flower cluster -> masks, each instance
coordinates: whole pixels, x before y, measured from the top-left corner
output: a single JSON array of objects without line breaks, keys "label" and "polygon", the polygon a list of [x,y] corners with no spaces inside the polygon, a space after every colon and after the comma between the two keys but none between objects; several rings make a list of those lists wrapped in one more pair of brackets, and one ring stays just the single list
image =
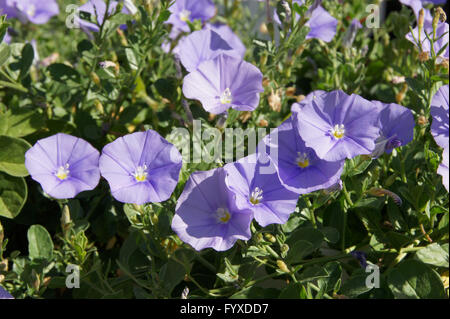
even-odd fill
[{"label": "flower cluster", "polygon": [[25,153],[25,165],[32,178],[39,183],[47,194],[58,199],[74,198],[80,192],[94,189],[100,181],[100,173],[109,183],[113,197],[117,200],[126,203],[143,204],[149,202],[159,202],[167,200],[173,192],[178,181],[182,163],[181,155],[175,147],[154,131],[148,130],[127,135],[119,138],[104,147],[101,155],[96,149],[83,139],[61,133],[37,141],[35,145]]},{"label": "flower cluster", "polygon": [[0,14],[6,14],[8,18],[18,18],[23,23],[29,22],[35,24],[44,24],[48,22],[52,17],[59,14],[59,8],[58,4],[56,0],[48,0],[44,1],[38,0],[0,0]]},{"label": "flower cluster", "polygon": [[[345,161],[359,155],[379,156],[385,152],[390,153],[393,149],[404,145],[412,140],[415,122],[411,111],[399,105],[393,104],[383,104],[377,101],[371,102],[357,95],[348,95],[341,91],[324,92],[324,91],[313,92],[300,103],[294,104],[292,108],[293,115],[262,140],[255,153],[223,167],[211,171],[193,174],[179,199],[172,227],[182,240],[190,244],[197,250],[209,247],[219,250],[229,249],[237,239],[249,239],[250,235],[249,221],[253,218],[263,227],[272,224],[284,224],[288,219],[290,214],[294,212],[299,195],[323,189],[331,191],[338,188]],[[238,225],[238,216],[243,222]]]},{"label": "flower cluster", "polygon": [[[205,110],[214,114],[222,114],[230,108],[241,111],[252,111],[259,105],[259,94],[264,91],[262,84],[263,75],[257,67],[243,60],[245,53],[245,47],[239,39],[228,26],[217,24],[206,24],[202,30],[195,31],[181,39],[179,44],[174,48],[173,52],[178,55],[181,62],[189,73],[183,80],[183,94],[188,98],[200,101]],[[173,29],[182,32],[188,32],[189,28],[187,22],[199,19],[204,22],[211,18],[215,12],[215,8],[210,1],[178,1],[171,8],[171,15],[167,23],[173,24]]]}]

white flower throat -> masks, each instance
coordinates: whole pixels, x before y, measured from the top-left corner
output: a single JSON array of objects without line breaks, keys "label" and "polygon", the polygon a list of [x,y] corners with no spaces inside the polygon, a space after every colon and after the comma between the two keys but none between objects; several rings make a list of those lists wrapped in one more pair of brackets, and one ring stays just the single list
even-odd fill
[{"label": "white flower throat", "polygon": [[223,104],[230,104],[232,101],[232,94],[229,88],[226,88],[222,94],[221,94],[220,98],[220,102]]},{"label": "white flower throat", "polygon": [[297,154],[296,163],[299,167],[304,168],[308,167],[310,163],[309,164],[309,159],[306,153],[301,152],[297,152]]},{"label": "white flower throat", "polygon": [[58,179],[63,180],[67,179],[70,173],[69,166],[69,164],[67,163],[64,165],[59,167],[55,175]]},{"label": "white flower throat", "polygon": [[133,175],[135,178],[137,182],[143,182],[147,180],[148,174],[147,169],[148,169],[146,165],[145,164],[141,166],[139,166],[137,167]]},{"label": "white flower throat", "polygon": [[230,220],[231,216],[230,212],[227,209],[223,208],[218,208],[216,211],[216,215],[218,222],[223,224],[227,223]]},{"label": "white flower throat", "polygon": [[257,205],[258,204],[262,201],[263,197],[263,190],[258,187],[255,187],[251,194],[250,201],[253,205]]},{"label": "white flower throat", "polygon": [[179,16],[180,20],[186,22],[190,20],[191,12],[191,11],[184,9],[179,13]]},{"label": "white flower throat", "polygon": [[344,137],[345,133],[345,128],[343,124],[336,124],[332,130],[331,131],[332,134],[335,138],[340,139]]}]

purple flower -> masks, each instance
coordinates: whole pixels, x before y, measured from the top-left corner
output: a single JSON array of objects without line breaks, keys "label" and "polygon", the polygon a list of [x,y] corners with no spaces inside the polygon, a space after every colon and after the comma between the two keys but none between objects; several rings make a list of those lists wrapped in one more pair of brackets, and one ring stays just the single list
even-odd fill
[{"label": "purple flower", "polygon": [[14,299],[12,295],[2,287],[0,285],[0,299]]},{"label": "purple flower", "polygon": [[342,43],[343,41],[343,46],[349,48],[351,47],[356,37],[357,33],[359,29],[363,28],[363,27],[359,20],[355,18],[354,18],[351,23],[345,34]]},{"label": "purple flower", "polygon": [[367,255],[365,252],[361,251],[354,251],[350,252],[350,254],[359,261],[361,267],[364,269],[367,267]]},{"label": "purple flower", "polygon": [[191,175],[177,203],[176,209],[176,213],[172,221],[172,228],[177,234],[181,240],[191,245],[194,249],[199,250],[206,248],[212,248],[218,251],[224,251],[230,249],[238,239],[245,240],[250,239],[251,235],[250,226],[253,216],[251,210],[242,210],[237,208],[235,196],[227,187],[225,183],[225,171],[221,168],[203,172],[196,172]]},{"label": "purple flower", "polygon": [[449,85],[441,86],[433,98],[430,109],[430,113],[433,118],[431,128],[431,132],[437,144],[441,147],[445,149],[449,147]]},{"label": "purple flower", "polygon": [[73,198],[80,192],[94,189],[98,184],[100,177],[98,166],[99,156],[99,152],[83,139],[61,133],[37,141],[35,145],[26,152],[25,157],[25,165],[31,176],[35,181],[39,182],[45,192],[54,198],[61,199]]},{"label": "purple flower", "polygon": [[[100,27],[103,23],[105,15],[107,11],[109,16],[114,13],[116,9],[118,2],[116,1],[110,1],[108,10],[106,10],[106,3],[102,0],[89,0],[88,2],[78,8],[77,11],[78,15],[76,16],[75,21],[84,31],[89,32],[89,31],[96,32],[100,32]],[[91,20],[98,22],[96,23],[90,22],[80,18],[81,12],[88,12],[91,16]],[[129,12],[124,5],[122,12],[128,14]]]},{"label": "purple flower", "polygon": [[181,39],[175,51],[179,56],[181,62],[188,72],[192,72],[196,70],[200,64],[204,61],[213,59],[222,53],[241,59],[244,58],[228,44],[219,34],[212,30],[207,29],[205,30],[196,31],[189,35]]},{"label": "purple flower", "polygon": [[223,54],[221,54],[212,60],[208,60],[203,62],[199,65],[197,70],[189,74],[184,78],[183,89],[183,93],[187,98],[200,100],[205,110],[211,113],[218,114],[225,112],[230,107],[236,110],[243,111],[252,111],[259,105],[259,93],[264,91],[262,84],[263,75],[257,67],[240,59]]},{"label": "purple flower", "polygon": [[291,107],[291,111],[294,116],[298,113],[305,104],[311,103],[312,100],[319,96],[321,96],[327,93],[326,91],[321,90],[317,90],[310,93],[301,101],[297,103],[294,103]]},{"label": "purple flower", "polygon": [[372,153],[372,157],[376,158],[380,156],[385,152],[389,154],[393,149],[407,144],[413,139],[415,122],[411,110],[400,105],[392,103],[388,105],[378,101],[372,101],[379,109],[380,114],[379,115],[378,126],[380,130],[380,135],[375,142],[376,144],[375,149]]},{"label": "purple flower", "polygon": [[303,104],[300,110],[295,117],[295,125],[306,146],[312,148],[319,158],[328,161],[334,162],[364,154],[371,154],[375,147],[375,141],[379,134],[379,130],[376,125],[378,118],[378,108],[371,102],[357,95],[353,94],[350,96],[339,90],[327,93],[312,99],[310,103]]},{"label": "purple flower", "polygon": [[0,12],[3,14],[7,14],[8,18],[17,17],[22,23],[26,23],[28,21],[34,24],[43,24],[47,23],[50,19],[52,17],[59,14],[59,9],[58,4],[56,0],[48,0],[44,1],[40,0],[0,0]]},{"label": "purple flower", "polygon": [[[445,4],[447,0],[400,0],[401,3],[410,7],[413,11],[415,15],[417,20],[418,20],[420,11],[423,7],[424,4],[431,3],[436,5],[439,4]],[[433,18],[433,17],[430,11],[424,8],[424,26],[427,27],[431,26]]]},{"label": "purple flower", "polygon": [[[313,5],[308,12],[309,18],[308,22],[306,24],[310,29],[310,31],[306,37],[306,39],[316,38],[324,41],[329,42],[333,39],[336,34],[336,32],[338,21],[333,17],[321,6],[315,6]],[[275,10],[274,17],[274,21],[279,24],[282,24]],[[304,1],[302,0],[293,0],[293,3],[296,3],[303,6]],[[301,18],[297,16],[297,19]]]},{"label": "purple flower", "polygon": [[263,139],[262,143],[257,147],[260,152],[265,150],[277,168],[277,172],[282,184],[290,190],[298,194],[306,194],[321,189],[325,189],[330,187],[339,182],[344,164],[343,160],[332,162],[320,159],[312,148],[306,146],[304,142],[298,133],[298,130],[295,126],[295,120],[291,117],[284,122],[275,130]]},{"label": "purple flower", "polygon": [[[449,59],[449,49],[448,45],[449,41],[449,27],[448,23],[439,23],[436,29],[436,40],[433,45],[433,49],[436,55],[440,58]],[[426,33],[429,38],[433,38],[433,29],[431,26],[427,27],[425,25],[419,37],[419,28],[417,27],[413,30],[412,35],[410,31],[406,36],[406,39],[413,43],[422,52],[427,52],[430,57],[432,48],[430,40],[427,38]],[[440,54],[439,52],[443,49],[443,50]],[[419,47],[419,42],[421,44]]]},{"label": "purple flower", "polygon": [[182,164],[182,159],[181,155],[175,147],[163,138],[156,132],[152,130],[148,130],[145,132],[138,132],[121,137],[110,143],[103,148],[99,163],[101,174],[109,183],[113,197],[118,201],[127,203],[142,204],[150,202],[161,202],[167,200],[171,195],[177,184]]},{"label": "purple flower", "polygon": [[448,147],[444,149],[443,154],[443,158],[441,163],[438,168],[437,173],[442,176],[443,183],[447,191],[449,191],[449,147],[447,146]]},{"label": "purple flower", "polygon": [[187,22],[188,21],[192,22],[198,19],[203,23],[210,19],[214,16],[216,12],[216,8],[211,0],[177,0],[169,9],[171,15],[166,23],[172,24],[174,28],[184,32],[189,32],[190,30],[189,26]]},{"label": "purple flower", "polygon": [[211,24],[207,23],[205,26],[205,29],[210,29],[214,31],[219,34],[221,38],[225,40],[229,46],[233,48],[242,58],[244,57],[246,52],[246,48],[240,39],[232,30],[228,25],[216,23],[217,24]]},{"label": "purple flower", "polygon": [[289,219],[289,215],[295,211],[298,198],[298,194],[288,190],[281,184],[273,164],[265,153],[260,154],[256,153],[232,163],[225,165],[224,169],[227,175],[225,180],[228,187],[236,196],[236,206],[240,209],[252,211],[257,222],[264,227],[270,224],[284,224]]},{"label": "purple flower", "polygon": [[2,41],[3,42],[7,43],[8,45],[11,41],[11,36],[9,34],[8,30],[7,30]]}]

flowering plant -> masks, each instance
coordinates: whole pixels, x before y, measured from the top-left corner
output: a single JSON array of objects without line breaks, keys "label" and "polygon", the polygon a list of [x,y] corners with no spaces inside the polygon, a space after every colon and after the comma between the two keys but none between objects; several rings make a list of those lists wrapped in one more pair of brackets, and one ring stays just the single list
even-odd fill
[{"label": "flowering plant", "polygon": [[[329,1],[307,0],[264,1],[162,0],[51,0],[0,0],[0,298],[327,298],[448,298],[449,102],[448,94],[449,40],[444,1]],[[78,276],[67,273],[76,268]]]}]

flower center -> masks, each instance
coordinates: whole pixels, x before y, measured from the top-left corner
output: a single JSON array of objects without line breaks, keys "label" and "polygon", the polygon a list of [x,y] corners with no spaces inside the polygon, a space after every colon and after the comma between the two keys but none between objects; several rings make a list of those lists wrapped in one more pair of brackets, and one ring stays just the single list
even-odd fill
[{"label": "flower center", "polygon": [[260,203],[260,202],[263,198],[262,193],[263,195],[263,190],[258,187],[255,187],[251,194],[250,201],[253,205],[256,205]]},{"label": "flower center", "polygon": [[55,176],[61,180],[64,180],[68,178],[70,172],[69,168],[69,164],[67,162],[64,166],[60,166],[55,174]]},{"label": "flower center", "polygon": [[296,162],[299,167],[304,168],[308,167],[310,163],[309,164],[309,159],[306,153],[298,152],[297,151],[297,155]]},{"label": "flower center", "polygon": [[190,20],[191,11],[184,9],[179,13],[179,16],[180,20],[186,22]]},{"label": "flower center", "polygon": [[220,98],[220,102],[223,104],[230,104],[232,101],[232,94],[229,88],[226,88],[224,92],[221,94]]},{"label": "flower center", "polygon": [[228,222],[230,220],[231,216],[231,214],[224,208],[218,208],[216,212],[217,218],[219,222],[224,224]]},{"label": "flower center", "polygon": [[332,130],[331,132],[334,137],[338,139],[340,139],[344,137],[345,133],[345,128],[343,124],[336,124]]},{"label": "flower center", "polygon": [[144,163],[144,165],[140,166],[137,167],[133,175],[135,178],[137,182],[143,182],[147,180],[148,173],[147,172],[147,167]]},{"label": "flower center", "polygon": [[34,16],[36,12],[36,8],[35,5],[31,4],[30,4],[26,10],[26,13],[31,17],[33,17]]},{"label": "flower center", "polygon": [[402,144],[401,140],[397,138],[392,138],[394,139],[389,140],[386,145],[386,149],[393,149],[401,146]]}]

